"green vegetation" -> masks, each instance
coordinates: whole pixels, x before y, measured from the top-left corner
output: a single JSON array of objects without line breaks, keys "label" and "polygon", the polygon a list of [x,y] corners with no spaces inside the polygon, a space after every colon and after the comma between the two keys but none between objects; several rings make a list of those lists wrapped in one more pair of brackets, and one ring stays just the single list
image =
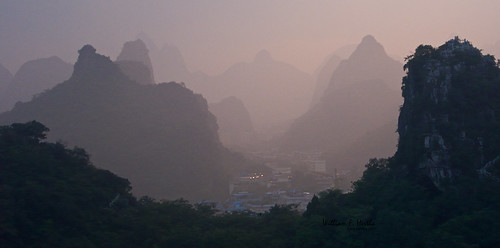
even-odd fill
[{"label": "green vegetation", "polygon": [[0,194],[1,203],[0,236],[4,247],[68,247],[73,246],[89,247],[89,243],[106,215],[113,208],[125,207],[134,201],[129,192],[131,188],[128,180],[116,176],[108,171],[96,169],[89,161],[89,155],[83,150],[78,148],[66,149],[61,143],[44,143],[47,128],[38,122],[33,121],[25,124],[15,124],[0,128]]},{"label": "green vegetation", "polygon": [[129,193],[131,189],[128,180],[116,176],[108,171],[97,169],[89,162],[89,156],[80,148],[68,149],[61,144],[44,142],[48,129],[40,123],[33,121],[23,124],[0,127],[0,164],[2,173],[0,183],[0,201],[2,205],[2,212],[0,222],[0,239],[3,247],[236,247],[290,247],[294,241],[288,238],[295,234],[300,218],[290,207],[275,207],[267,214],[258,217],[247,214],[231,214],[216,218],[212,209],[203,205],[192,205],[181,199],[174,201],[157,201],[146,196],[137,200]]},{"label": "green vegetation", "polygon": [[485,178],[481,180],[464,179],[454,182],[452,190],[442,191],[436,190],[430,182],[426,184],[421,183],[424,178],[414,178],[402,175],[394,160],[371,160],[361,180],[355,183],[353,193],[343,194],[333,191],[322,194],[315,202],[312,200],[304,216],[342,220],[373,220],[374,226],[366,231],[355,231],[338,228],[334,230],[319,229],[330,233],[329,237],[337,242],[357,242],[358,247],[482,247],[495,246],[500,240],[497,234],[500,230],[500,226],[496,221],[499,216],[500,198],[497,193],[500,189],[500,183]]},{"label": "green vegetation", "polygon": [[137,200],[129,193],[131,189],[128,181],[103,170],[97,169],[89,162],[89,156],[81,148],[67,149],[61,144],[44,142],[46,127],[35,121],[27,123],[5,126],[0,129],[0,148],[2,217],[0,221],[0,238],[4,247],[347,247],[441,247],[445,244],[451,244],[455,247],[492,247],[500,241],[497,234],[500,229],[498,209],[500,205],[500,184],[489,180],[471,181],[467,179],[456,183],[453,191],[440,192],[415,183],[412,179],[400,175],[391,159],[371,160],[361,180],[355,183],[353,193],[344,194],[336,190],[324,192],[314,197],[302,217],[290,206],[275,206],[267,214],[236,213],[216,216],[213,209],[203,205],[192,205],[181,199],[174,201],[159,201],[146,197]]}]

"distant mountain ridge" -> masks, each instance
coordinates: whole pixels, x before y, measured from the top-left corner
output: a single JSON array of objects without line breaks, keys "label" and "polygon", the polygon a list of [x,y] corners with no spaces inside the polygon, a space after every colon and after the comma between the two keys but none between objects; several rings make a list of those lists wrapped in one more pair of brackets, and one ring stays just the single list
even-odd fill
[{"label": "distant mountain ridge", "polygon": [[160,50],[147,34],[141,33],[136,37],[144,41],[150,51],[152,61],[155,67],[155,78],[164,81],[171,81],[184,82],[186,86],[195,92],[203,95],[209,103],[215,103],[229,97],[234,96],[242,101],[250,114],[256,131],[262,136],[268,138],[266,131],[275,135],[275,130],[284,130],[291,121],[305,112],[311,101],[314,88],[314,80],[311,75],[301,71],[289,64],[275,60],[267,50],[261,50],[256,54],[253,61],[236,63],[219,75],[211,76],[201,72],[190,72],[180,51],[176,46],[166,43]]},{"label": "distant mountain ridge", "polygon": [[160,48],[158,47],[146,33],[142,32],[137,36],[137,39],[141,40],[147,47],[149,51],[149,55],[153,64],[155,68],[154,75],[155,79],[159,82],[168,82],[172,81],[181,82],[187,82],[192,81],[193,74],[188,69],[186,65],[183,57],[179,49],[174,45],[166,43]]},{"label": "distant mountain ridge", "polygon": [[72,71],[72,65],[63,61],[59,58],[55,56],[34,60],[24,63],[14,76],[8,85],[4,89],[0,96],[0,112],[10,110],[17,101],[29,101],[33,96],[53,87],[59,83],[70,78]]},{"label": "distant mountain ridge", "polygon": [[257,129],[283,124],[297,117],[306,111],[311,99],[313,87],[313,79],[309,74],[305,73],[286,63],[274,60],[268,51],[263,50],[258,52],[252,62],[238,63],[227,69],[223,74],[213,77],[206,77],[187,82],[187,86],[197,92],[202,94],[211,102],[216,102],[230,96],[234,96],[241,100],[246,106]]},{"label": "distant mountain ridge", "polygon": [[320,67],[318,71],[315,73],[316,77],[316,88],[315,88],[310,107],[312,107],[318,103],[328,87],[331,78],[333,73],[342,60],[342,58],[335,54],[333,54],[327,58]]},{"label": "distant mountain ridge", "polygon": [[[347,60],[342,61],[338,66],[331,78],[327,91],[330,91],[350,86],[350,84],[362,81],[374,80],[382,80],[390,89],[399,91],[401,86],[400,82],[403,75],[401,63],[393,59],[387,55],[383,46],[375,40],[374,36],[368,35],[363,38],[361,42]],[[355,71],[359,71],[359,73],[355,73]]]},{"label": "distant mountain ridge", "polygon": [[[133,41],[126,42],[123,47],[119,55],[116,60],[122,69],[125,74],[130,78],[135,81],[142,84],[151,84],[155,82],[154,77],[154,71],[153,66],[151,60],[149,56],[149,51],[145,44],[142,40],[138,39]],[[143,66],[136,64],[137,63],[141,63]],[[145,66],[147,70],[142,67]]]},{"label": "distant mountain ridge", "polygon": [[[380,128],[393,122],[394,132],[396,127],[394,121],[398,115],[398,108],[402,101],[401,95],[399,91],[403,70],[402,64],[390,58],[385,52],[383,47],[371,36],[366,36],[349,58],[341,62],[331,77],[330,82],[320,101],[305,114],[296,120],[287,131],[281,141],[281,147],[286,150],[317,151],[336,154],[345,147],[361,138],[368,132],[376,130],[385,130]],[[395,151],[396,133],[392,132],[393,138],[388,138],[395,144],[385,144]],[[366,154],[357,155],[367,161],[372,154],[369,149],[360,149],[366,150]],[[351,165],[330,164],[330,167],[346,167]]]},{"label": "distant mountain ridge", "polygon": [[245,161],[227,151],[221,144],[218,138],[216,118],[208,111],[207,102],[203,97],[176,83],[164,83],[156,85],[139,85],[123,74],[120,68],[107,57],[96,53],[92,46],[86,45],[79,52],[79,56],[71,78],[37,97],[30,102],[17,105],[13,110],[0,115],[0,123],[5,124],[37,120],[51,129],[49,138],[53,140],[62,140],[72,145],[79,145],[87,150],[96,166],[108,169],[121,176],[128,178],[134,187],[134,193],[140,195],[147,194],[154,197],[172,199],[182,197],[193,200],[212,199],[221,199],[227,197],[227,183],[234,170],[245,167]]}]

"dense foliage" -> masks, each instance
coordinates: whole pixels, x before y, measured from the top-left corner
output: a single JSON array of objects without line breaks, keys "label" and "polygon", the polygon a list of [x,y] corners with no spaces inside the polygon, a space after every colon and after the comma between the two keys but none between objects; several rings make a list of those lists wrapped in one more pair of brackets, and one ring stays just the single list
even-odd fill
[{"label": "dense foliage", "polygon": [[236,247],[260,247],[264,246],[289,247],[295,241],[288,239],[296,233],[299,216],[288,207],[275,207],[271,212],[260,217],[252,216],[248,214],[231,214],[215,218],[212,208],[202,205],[192,205],[182,199],[174,201],[159,201],[146,197],[137,200],[129,193],[131,189],[128,180],[116,176],[108,171],[97,169],[90,163],[88,154],[80,148],[68,149],[62,144],[44,142],[48,129],[40,123],[33,121],[25,124],[14,124],[0,128],[0,164],[1,168],[0,187],[1,216],[0,221],[0,247]]},{"label": "dense foliage", "polygon": [[342,242],[349,247],[484,247],[495,246],[500,240],[497,234],[500,230],[500,224],[496,221],[499,217],[500,197],[497,193],[500,189],[500,183],[487,178],[473,180],[465,178],[455,182],[452,190],[442,191],[436,190],[432,184],[423,185],[416,179],[401,175],[398,166],[393,159],[388,160],[384,159],[377,160],[373,159],[367,166],[362,179],[354,183],[354,191],[346,195],[336,191],[326,192],[320,195],[319,199],[310,202],[307,212],[303,215],[320,218],[336,219],[340,221],[353,220],[354,226],[358,227],[357,220],[373,220],[373,226],[361,226],[361,231],[350,231],[346,228],[318,229],[331,235],[326,235],[337,244]]},{"label": "dense foliage", "polygon": [[107,210],[114,205],[126,205],[133,199],[129,193],[131,188],[128,180],[116,176],[108,171],[96,169],[89,161],[89,155],[83,150],[78,148],[68,149],[59,143],[47,143],[43,142],[47,128],[38,122],[33,121],[25,124],[16,124],[0,127],[0,198],[1,205],[0,236],[4,247],[14,247],[71,246],[72,242],[76,246],[86,247],[90,237],[105,215]]},{"label": "dense foliage", "polygon": [[48,129],[38,122],[30,122],[25,124],[15,124],[0,128],[0,164],[1,168],[0,199],[2,206],[0,224],[1,247],[444,247],[494,247],[500,240],[497,234],[500,230],[499,217],[500,197],[497,193],[500,189],[500,184],[486,178],[482,180],[457,182],[455,190],[443,192],[432,190],[398,174],[392,167],[394,161],[385,159],[370,161],[362,179],[354,184],[353,193],[343,194],[338,190],[324,192],[314,197],[302,217],[289,206],[275,206],[266,214],[236,213],[219,216],[208,206],[189,203],[182,199],[174,201],[159,201],[146,197],[137,200],[129,194],[130,189],[129,182],[106,171],[95,168],[88,160],[88,155],[80,148],[68,149],[61,144],[44,142],[45,133]]}]

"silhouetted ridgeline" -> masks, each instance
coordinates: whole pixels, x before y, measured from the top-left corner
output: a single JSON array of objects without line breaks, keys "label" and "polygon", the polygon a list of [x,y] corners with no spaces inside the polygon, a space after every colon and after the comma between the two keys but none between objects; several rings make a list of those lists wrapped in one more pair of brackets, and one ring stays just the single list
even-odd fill
[{"label": "silhouetted ridgeline", "polygon": [[0,93],[0,113],[11,109],[17,101],[25,102],[30,100],[33,96],[51,88],[63,81],[68,79],[71,75],[72,69],[72,65],[63,61],[59,57],[52,56],[52,57],[33,60],[27,62],[22,65],[13,78]]},{"label": "silhouetted ridgeline", "polygon": [[162,81],[170,81],[185,82],[188,88],[204,96],[209,103],[215,103],[232,96],[236,97],[241,100],[249,112],[257,132],[266,138],[270,135],[276,135],[277,130],[281,130],[293,120],[305,112],[310,103],[313,89],[313,78],[309,75],[286,63],[274,60],[268,51],[263,50],[257,53],[253,61],[246,63],[237,63],[229,67],[224,73],[214,76],[207,75],[202,72],[190,72],[186,66],[184,59],[178,48],[170,44],[165,44],[160,50],[146,34],[142,33],[138,36],[148,47],[150,56],[155,68],[155,78]]},{"label": "silhouetted ridgeline", "polygon": [[316,78],[316,87],[313,94],[311,103],[310,108],[314,107],[320,100],[322,96],[328,87],[331,78],[333,73],[342,60],[342,58],[334,53],[325,60],[315,74]]},{"label": "silhouetted ridgeline", "polygon": [[214,77],[197,79],[192,82],[187,82],[187,86],[194,91],[203,94],[209,102],[218,102],[227,97],[234,96],[241,100],[247,109],[257,130],[268,129],[277,126],[282,127],[306,111],[311,99],[313,87],[313,79],[309,74],[305,73],[286,63],[274,60],[267,50],[263,50],[257,53],[253,61],[248,63],[238,63],[230,67],[222,74]]},{"label": "silhouetted ridgeline", "polygon": [[[329,156],[329,167],[353,169],[357,164],[347,163],[348,159],[342,158],[342,154],[354,153],[365,161],[374,155],[381,156],[391,156],[395,151],[398,108],[402,100],[399,92],[400,84],[403,73],[403,65],[387,56],[382,46],[371,36],[366,36],[348,59],[341,62],[331,77],[329,85],[318,103],[312,107],[309,111],[294,121],[281,140],[281,147],[286,150],[313,151],[326,152]],[[393,137],[387,137],[388,142],[380,143],[385,147],[376,149],[368,148],[356,149],[352,151],[346,151],[345,148],[356,141],[359,145],[368,132],[372,133],[382,131],[384,135],[389,135]],[[386,132],[387,128],[380,128],[392,125],[393,132]],[[375,151],[382,151],[382,153],[374,154]]]},{"label": "silhouetted ridgeline", "polygon": [[181,82],[192,82],[194,73],[193,75],[187,68],[183,57],[180,51],[176,46],[166,43],[160,48],[154,43],[148,35],[142,32],[136,37],[140,40],[147,46],[152,63],[156,69],[154,71],[154,78],[159,82],[168,82],[172,81]]},{"label": "silhouetted ridgeline", "polygon": [[149,57],[149,52],[146,46],[142,40],[138,39],[138,40],[126,42],[123,47],[121,52],[117,58],[116,62],[120,67],[124,73],[126,75],[131,79],[141,84],[150,84],[154,83],[154,73],[153,66]]},{"label": "silhouetted ridgeline", "polygon": [[107,57],[97,54],[92,46],[86,45],[81,50],[71,78],[27,103],[18,104],[12,111],[0,115],[0,123],[6,124],[36,120],[41,122],[52,130],[49,136],[50,140],[58,140],[83,147],[91,154],[92,161],[102,168],[108,169],[130,180],[137,195],[147,194],[159,198],[215,199],[227,197],[227,183],[233,172],[249,165],[237,156],[230,153],[219,143],[216,120],[209,110],[204,98],[181,85],[173,82],[154,85],[140,85],[127,78],[118,67]]}]

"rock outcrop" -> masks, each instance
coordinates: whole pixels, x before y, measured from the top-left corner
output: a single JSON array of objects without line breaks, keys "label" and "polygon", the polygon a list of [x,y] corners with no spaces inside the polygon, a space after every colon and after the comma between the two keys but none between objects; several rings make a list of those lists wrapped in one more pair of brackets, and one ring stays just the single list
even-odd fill
[{"label": "rock outcrop", "polygon": [[404,101],[398,122],[399,142],[396,158],[400,164],[404,164],[408,171],[417,175],[425,175],[438,187],[442,186],[443,181],[452,181],[459,175],[472,175],[479,172],[484,175],[490,175],[500,155],[500,98],[500,68],[492,55],[482,55],[480,50],[472,46],[470,42],[457,38],[447,42],[438,48],[422,45],[417,48],[414,55],[408,57],[405,67],[407,74],[404,78],[402,90]]}]

